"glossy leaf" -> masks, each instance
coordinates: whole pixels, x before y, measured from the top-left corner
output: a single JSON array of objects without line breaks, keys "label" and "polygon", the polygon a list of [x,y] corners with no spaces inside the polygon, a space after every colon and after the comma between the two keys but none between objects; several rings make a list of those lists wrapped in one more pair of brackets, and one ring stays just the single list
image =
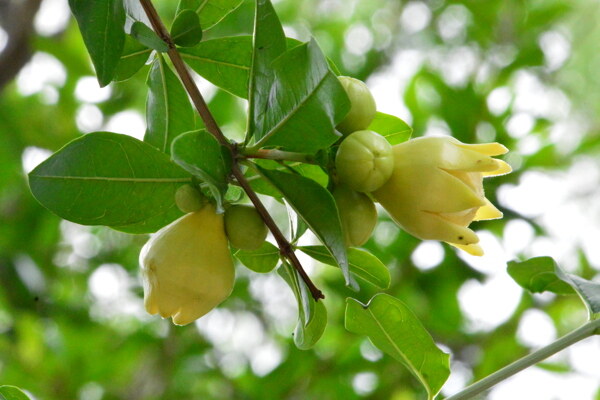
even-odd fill
[{"label": "glossy leaf", "polygon": [[193,10],[185,9],[176,15],[171,28],[171,36],[175,44],[179,46],[188,47],[194,46],[200,42],[202,38],[202,29],[198,15]]},{"label": "glossy leaf", "polygon": [[[366,251],[355,248],[349,248],[347,251],[350,272],[370,283],[382,289],[388,288],[390,284],[390,274],[388,269],[377,257]],[[298,249],[320,262],[328,265],[337,266],[336,262],[324,246],[300,246]]]},{"label": "glossy leaf", "polygon": [[358,285],[350,274],[345,244],[340,221],[335,202],[331,194],[324,188],[312,180],[297,174],[291,174],[274,170],[270,170],[258,167],[261,174],[279,190],[290,205],[321,241],[332,255],[341,269],[347,284],[357,289]]},{"label": "glossy leaf", "polygon": [[265,241],[258,250],[239,250],[234,254],[237,259],[248,268],[257,273],[268,273],[274,269],[279,261],[280,252],[278,248],[269,242]]},{"label": "glossy leaf", "polygon": [[227,190],[228,182],[228,177],[231,172],[231,162],[230,153],[220,145],[216,139],[209,133],[205,130],[199,130],[186,133],[178,137],[173,141],[171,150],[173,160],[187,171],[207,183],[212,194],[217,201],[218,207],[221,210],[223,198]]},{"label": "glossy leaf", "polygon": [[576,275],[567,273],[557,267],[556,272],[558,277],[570,285],[576,292],[584,303],[589,313],[590,319],[600,319],[600,283],[587,280]]},{"label": "glossy leaf", "polygon": [[133,24],[131,28],[131,36],[139,42],[144,45],[159,52],[164,52],[168,51],[168,47],[167,43],[162,40],[152,29],[142,22],[136,20]]},{"label": "glossy leaf", "polygon": [[350,105],[344,89],[331,71],[323,54],[315,41],[290,49],[272,64],[275,79],[262,113],[255,119],[256,127],[254,138],[256,147],[275,146],[294,151],[311,153],[329,146],[340,138],[333,127],[348,113]]},{"label": "glossy leaf", "polygon": [[71,142],[37,167],[29,175],[29,183],[33,194],[40,203],[59,216],[70,221],[86,225],[122,226],[140,223],[160,214],[167,212],[174,204],[174,193],[180,185],[190,181],[191,176],[169,160],[168,156],[149,145],[126,135],[107,132],[94,132],[86,135]]},{"label": "glossy leaf", "polygon": [[2,385],[0,388],[0,400],[30,400],[30,397],[25,394],[22,390],[17,387],[8,385]]},{"label": "glossy leaf", "polygon": [[143,140],[170,155],[172,141],[181,134],[195,129],[195,122],[194,111],[191,105],[186,92],[181,83],[165,62],[162,57],[158,56],[152,65],[147,82],[149,88],[146,107],[147,131]]},{"label": "glossy leaf", "polygon": [[151,54],[152,50],[148,48],[131,37],[132,36],[126,35],[125,43],[113,80],[118,81],[123,81],[130,78],[143,67]]},{"label": "glossy leaf", "polygon": [[365,305],[354,299],[348,297],[345,318],[345,328],[352,332],[365,335],[381,350],[406,366],[409,370],[421,383],[427,391],[429,400],[434,398],[440,390],[450,373],[449,362],[449,356],[438,348],[430,335],[410,309],[401,301],[386,294],[377,294]]},{"label": "glossy leaf", "polygon": [[252,49],[251,44],[251,37],[247,36],[239,37],[228,37],[204,41],[192,48],[183,48],[179,49],[181,55],[185,62],[196,72],[212,83],[236,96],[243,98],[247,98],[248,94],[248,79],[250,67]]},{"label": "glossy leaf", "polygon": [[167,225],[183,215],[182,211],[181,211],[174,202],[168,209],[161,213],[153,216],[141,222],[119,226],[111,226],[111,228],[122,232],[133,234],[141,234],[152,233]]},{"label": "glossy leaf", "polygon": [[286,39],[282,26],[270,0],[256,0],[256,6],[254,24],[254,38],[252,52],[252,57],[249,80],[249,117],[248,136],[247,140],[251,137],[256,127],[256,121],[261,119],[266,110],[270,91],[274,80],[274,72],[271,65],[274,60],[286,51]]},{"label": "glossy leaf", "polygon": [[375,117],[368,129],[378,133],[386,138],[390,144],[395,145],[409,140],[412,134],[412,128],[405,122],[401,119],[395,116],[379,112],[377,112]]},{"label": "glossy leaf", "polygon": [[115,73],[124,46],[125,38],[124,26],[125,20],[125,12],[122,0],[99,0],[95,1],[83,0],[69,0],[69,5],[76,19],[85,44],[94,65],[100,86],[105,86],[110,83]]},{"label": "glossy leaf", "polygon": [[555,271],[557,267],[556,262],[550,257],[536,257],[522,262],[514,261],[509,262],[507,271],[512,278],[522,287],[533,293],[540,293],[547,291],[559,294],[573,294],[574,292],[571,286],[558,277]]},{"label": "glossy leaf", "polygon": [[204,30],[208,30],[217,24],[229,14],[238,8],[243,2],[243,0],[180,0],[178,7],[178,13],[185,9],[193,10],[200,18],[200,23]]},{"label": "glossy leaf", "polygon": [[509,262],[508,271],[512,278],[520,285],[526,289],[534,293],[548,291],[559,294],[566,294],[577,293],[584,303],[589,313],[591,319],[596,319],[600,318],[600,283],[590,281],[575,275],[563,271],[551,257],[537,257],[521,262],[513,261]]},{"label": "glossy leaf", "polygon": [[284,263],[278,270],[279,275],[286,281],[294,293],[298,306],[298,321],[294,333],[294,342],[299,349],[306,350],[312,348],[318,341],[321,337],[327,324],[327,311],[323,301],[315,301],[311,295],[309,290],[295,269],[286,263]]}]

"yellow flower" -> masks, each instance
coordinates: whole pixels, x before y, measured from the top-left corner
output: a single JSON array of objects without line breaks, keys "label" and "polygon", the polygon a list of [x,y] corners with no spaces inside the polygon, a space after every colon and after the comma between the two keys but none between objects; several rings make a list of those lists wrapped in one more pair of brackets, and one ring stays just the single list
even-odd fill
[{"label": "yellow flower", "polygon": [[479,238],[468,226],[473,221],[502,218],[502,213],[484,197],[483,178],[509,173],[512,169],[506,162],[490,157],[503,154],[509,151],[500,143],[474,144],[464,144],[451,137],[425,137],[415,139],[393,146],[394,169],[390,178],[382,187],[372,194],[404,230],[420,239],[444,241],[473,255],[483,255],[483,251],[478,244]]},{"label": "yellow flower", "polygon": [[154,315],[158,313],[164,318],[172,317],[175,325],[185,325],[203,316],[227,298],[232,291],[234,280],[234,271],[233,264],[224,230],[223,215],[216,214],[214,205],[208,204],[199,211],[187,214],[155,233],[141,250],[140,258],[144,287],[144,302],[147,312]]}]

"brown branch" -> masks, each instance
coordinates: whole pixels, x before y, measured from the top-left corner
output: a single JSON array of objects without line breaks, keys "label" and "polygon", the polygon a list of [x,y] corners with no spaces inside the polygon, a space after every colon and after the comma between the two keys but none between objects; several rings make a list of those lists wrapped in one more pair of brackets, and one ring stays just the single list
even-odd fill
[{"label": "brown branch", "polygon": [[2,52],[0,52],[0,93],[8,82],[10,82],[26,63],[30,60],[32,53],[30,42],[31,38],[34,34],[33,24],[34,18],[41,4],[41,0],[28,0],[26,1],[12,1],[4,2],[0,1],[0,26],[4,28],[8,36],[8,43]]},{"label": "brown branch", "polygon": [[171,37],[150,0],[139,0],[154,30],[163,41],[168,45],[169,49],[167,53],[195,107],[200,115],[208,131],[224,146],[230,150],[233,162],[232,167],[232,174],[246,193],[274,237],[279,247],[281,255],[290,261],[308,287],[313,297],[317,301],[324,297],[323,293],[316,287],[307,274],[295,254],[291,245],[285,237],[243,174],[238,163],[238,149],[224,136],[192,78]]}]

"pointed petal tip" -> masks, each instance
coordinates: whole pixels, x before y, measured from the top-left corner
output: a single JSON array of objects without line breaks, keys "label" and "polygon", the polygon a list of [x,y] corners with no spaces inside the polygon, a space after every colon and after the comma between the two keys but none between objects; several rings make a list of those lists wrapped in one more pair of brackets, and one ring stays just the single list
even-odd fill
[{"label": "pointed petal tip", "polygon": [[479,244],[471,244],[465,245],[453,243],[447,243],[459,249],[464,251],[473,256],[475,256],[479,257],[484,255],[484,251],[483,250]]},{"label": "pointed petal tip", "polygon": [[486,177],[498,176],[507,174],[511,172],[512,172],[512,167],[506,162],[502,160],[494,160],[496,161],[498,165],[497,169],[490,171],[487,172],[483,172],[483,176]]}]

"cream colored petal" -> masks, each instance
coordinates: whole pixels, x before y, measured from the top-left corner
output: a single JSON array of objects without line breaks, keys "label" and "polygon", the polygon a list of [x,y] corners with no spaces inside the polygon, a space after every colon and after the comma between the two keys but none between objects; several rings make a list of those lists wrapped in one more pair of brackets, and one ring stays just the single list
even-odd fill
[{"label": "cream colored petal", "polygon": [[498,164],[498,168],[492,171],[489,171],[483,172],[483,176],[486,177],[504,175],[509,173],[512,171],[512,167],[507,163],[505,161],[499,160],[495,160]]},{"label": "cream colored petal", "polygon": [[499,210],[487,199],[485,198],[486,204],[478,209],[473,219],[474,221],[487,220],[498,219],[503,217],[503,213]]},{"label": "cream colored petal", "polygon": [[154,315],[158,313],[159,312],[157,300],[156,295],[156,291],[145,287],[144,290],[144,306],[146,310],[149,314]]},{"label": "cream colored petal", "polygon": [[479,244],[462,245],[453,243],[447,243],[474,256],[483,256],[484,254],[483,250]]},{"label": "cream colored petal", "polygon": [[449,170],[456,170],[468,172],[485,172],[497,170],[499,167],[498,161],[484,154],[471,150],[455,143],[454,147],[455,151],[450,151],[453,147],[447,147],[448,151],[441,161],[440,167]]},{"label": "cream colored petal", "polygon": [[449,172],[438,168],[436,172],[430,175],[420,182],[414,182],[412,186],[421,197],[419,200],[419,207],[423,210],[438,213],[451,213],[466,210],[475,207],[480,207],[485,204],[484,199],[462,180],[458,177]]},{"label": "cream colored petal", "polygon": [[475,232],[466,227],[455,224],[434,213],[423,212],[424,217],[419,228],[419,235],[414,235],[423,239],[437,240],[466,245],[479,242],[479,239]]},{"label": "cream colored petal", "polygon": [[505,154],[509,151],[505,146],[499,143],[493,142],[495,143],[473,144],[463,144],[465,143],[456,144],[461,147],[489,156],[495,156]]}]

